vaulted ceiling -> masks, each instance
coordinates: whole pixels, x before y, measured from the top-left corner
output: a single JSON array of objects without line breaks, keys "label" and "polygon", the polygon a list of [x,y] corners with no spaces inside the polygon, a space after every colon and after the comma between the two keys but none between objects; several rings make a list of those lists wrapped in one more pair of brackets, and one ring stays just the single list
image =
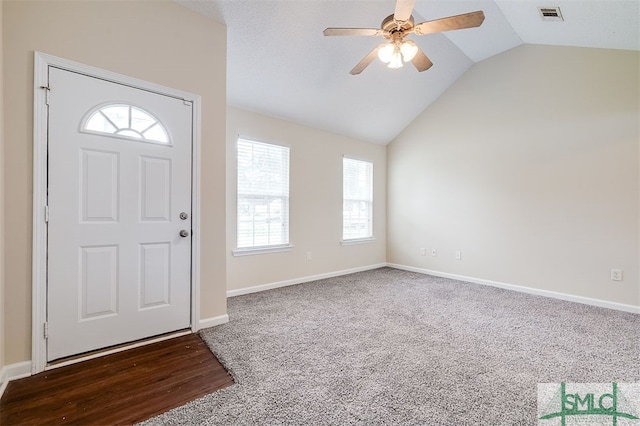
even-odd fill
[{"label": "vaulted ceiling", "polygon": [[[387,144],[474,64],[524,43],[613,49],[640,50],[640,1],[633,0],[417,0],[413,14],[416,23],[478,10],[484,11],[485,20],[481,27],[420,36],[409,35],[435,64],[431,69],[420,73],[410,64],[397,70],[390,69],[377,59],[358,76],[348,73],[361,59],[384,39],[371,37],[323,37],[325,27],[356,27],[379,28],[382,20],[394,12],[395,0],[175,0],[180,4],[226,25],[228,29],[227,78],[227,104],[373,143]],[[565,21],[544,21],[537,7],[559,6]]]}]

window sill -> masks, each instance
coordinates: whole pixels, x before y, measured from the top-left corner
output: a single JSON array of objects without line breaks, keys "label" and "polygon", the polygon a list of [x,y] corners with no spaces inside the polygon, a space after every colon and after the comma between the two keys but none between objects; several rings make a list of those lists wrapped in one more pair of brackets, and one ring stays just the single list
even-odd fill
[{"label": "window sill", "polygon": [[255,255],[282,252],[288,252],[293,250],[294,246],[292,245],[283,245],[279,246],[265,247],[245,248],[241,248],[232,250],[233,257]]},{"label": "window sill", "polygon": [[373,237],[369,237],[371,238],[362,238],[356,239],[342,240],[341,243],[342,246],[352,245],[363,244],[371,243],[377,240]]}]

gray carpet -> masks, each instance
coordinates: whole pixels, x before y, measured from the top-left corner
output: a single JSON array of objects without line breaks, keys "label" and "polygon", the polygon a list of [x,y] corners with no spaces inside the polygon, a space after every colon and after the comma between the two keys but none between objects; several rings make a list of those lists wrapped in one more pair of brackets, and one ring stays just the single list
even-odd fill
[{"label": "gray carpet", "polygon": [[360,273],[232,298],[228,301],[230,323],[201,331],[202,337],[235,378],[237,384],[149,420],[147,424],[275,425],[292,424],[524,425],[537,425],[537,384],[548,382],[640,382],[640,316],[616,311],[387,268]]}]

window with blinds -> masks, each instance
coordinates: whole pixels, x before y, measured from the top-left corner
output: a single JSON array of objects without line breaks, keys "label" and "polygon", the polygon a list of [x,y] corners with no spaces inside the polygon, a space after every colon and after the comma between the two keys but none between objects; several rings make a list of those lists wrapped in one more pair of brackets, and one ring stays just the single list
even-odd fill
[{"label": "window with blinds", "polygon": [[347,158],[343,158],[343,240],[351,240],[373,238],[372,206],[373,202],[373,163]]},{"label": "window with blinds", "polygon": [[266,248],[289,245],[289,148],[284,146],[257,142],[239,138],[237,142],[237,248]]}]

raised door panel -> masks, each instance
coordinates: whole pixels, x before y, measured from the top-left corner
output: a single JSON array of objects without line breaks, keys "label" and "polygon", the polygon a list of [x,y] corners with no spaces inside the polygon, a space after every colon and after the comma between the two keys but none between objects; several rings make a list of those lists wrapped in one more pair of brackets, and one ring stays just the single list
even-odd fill
[{"label": "raised door panel", "polygon": [[90,320],[118,314],[118,279],[119,275],[118,246],[80,247],[80,260],[79,303],[80,320]]},{"label": "raised door panel", "polygon": [[141,221],[171,221],[171,160],[166,158],[157,158],[142,156],[140,158],[140,191]]},{"label": "raised door panel", "polygon": [[171,283],[171,245],[168,241],[164,243],[158,243],[140,244],[140,309],[144,309],[170,305]]},{"label": "raised door panel", "polygon": [[120,197],[119,190],[119,154],[115,152],[109,152],[87,149],[81,149],[81,171],[82,175],[80,188],[81,194],[81,217],[83,222],[118,222],[118,201]]}]

